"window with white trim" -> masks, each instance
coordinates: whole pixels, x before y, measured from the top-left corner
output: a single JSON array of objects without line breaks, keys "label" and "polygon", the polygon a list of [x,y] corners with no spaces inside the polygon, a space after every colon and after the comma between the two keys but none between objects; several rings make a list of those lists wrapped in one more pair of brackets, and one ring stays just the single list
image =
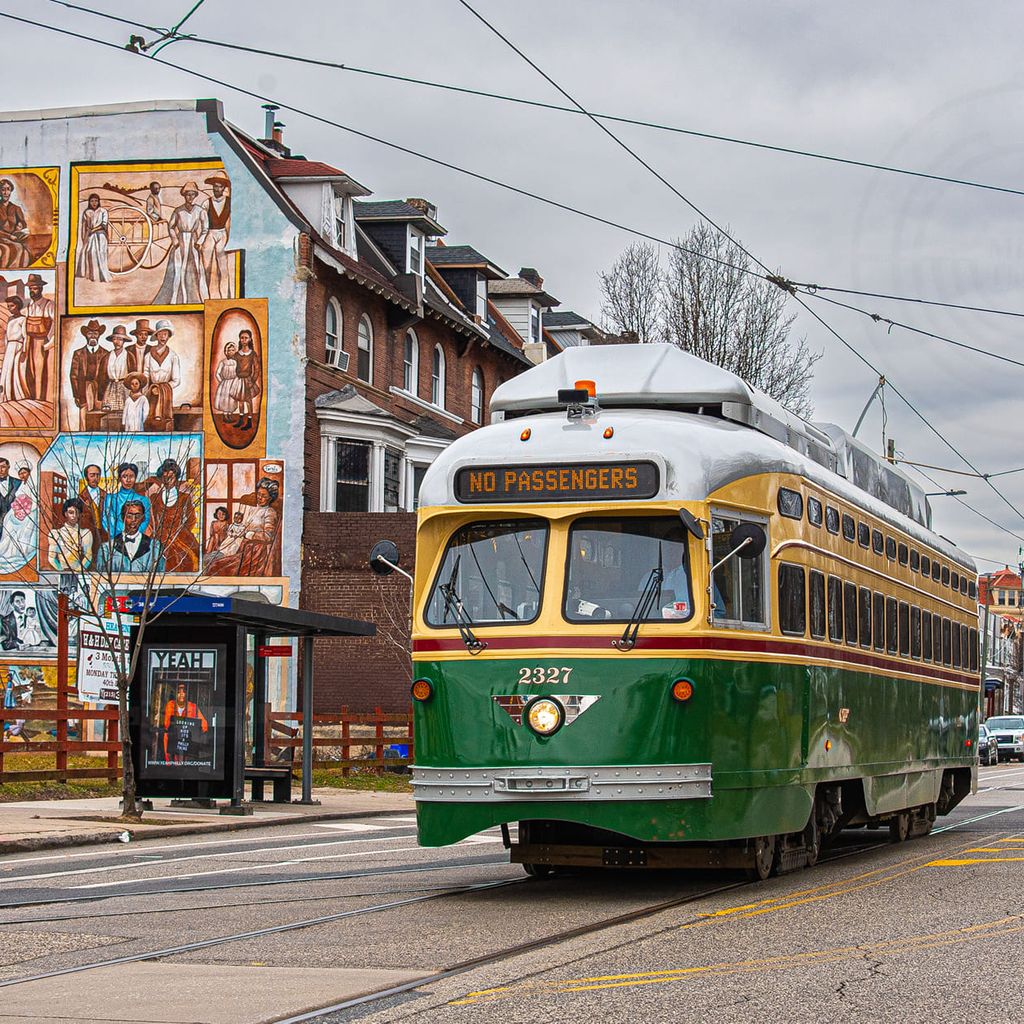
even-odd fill
[{"label": "window with white trim", "polygon": [[476,312],[483,322],[486,322],[487,316],[487,279],[481,274],[477,274],[476,299]]},{"label": "window with white trim", "polygon": [[342,327],[343,323],[342,312],[336,299],[330,298],[327,303],[325,315],[325,344],[326,360],[329,365],[336,366],[341,362],[340,355],[342,351]]},{"label": "window with white trim", "polygon": [[445,359],[442,347],[438,345],[434,347],[433,357],[431,387],[431,403],[440,408],[445,408]]},{"label": "window with white trim", "polygon": [[418,395],[418,378],[419,344],[418,339],[414,331],[411,329],[406,332],[404,347],[403,372],[403,389],[407,392],[414,395]]},{"label": "window with white trim", "polygon": [[483,408],[484,390],[483,375],[480,368],[476,367],[473,371],[471,381],[471,418],[473,423],[477,424],[481,424],[483,420]]},{"label": "window with white trim", "polygon": [[334,226],[335,244],[338,249],[344,249],[346,242],[346,196],[342,195],[335,195],[333,200],[334,208]]},{"label": "window with white trim", "polygon": [[365,512],[370,510],[370,467],[372,446],[365,442],[339,440],[335,447],[335,512]]},{"label": "window with white trim", "polygon": [[396,512],[401,510],[401,491],[402,457],[401,452],[388,446],[384,450],[383,485],[384,512]]},{"label": "window with white trim", "polygon": [[408,242],[408,262],[407,271],[422,276],[424,267],[424,246],[425,238],[420,232],[410,226]]},{"label": "window with white trim", "polygon": [[358,331],[357,377],[368,383],[372,383],[372,364],[373,332],[369,317],[365,314],[360,318]]},{"label": "window with white trim", "polygon": [[531,303],[530,308],[530,340],[535,343],[541,341],[541,313],[539,307]]}]

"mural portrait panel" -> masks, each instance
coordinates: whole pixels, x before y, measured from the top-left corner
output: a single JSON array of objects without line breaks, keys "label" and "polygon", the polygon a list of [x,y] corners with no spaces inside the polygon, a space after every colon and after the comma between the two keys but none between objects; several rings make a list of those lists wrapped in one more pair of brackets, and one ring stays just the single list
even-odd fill
[{"label": "mural portrait panel", "polygon": [[143,575],[155,568],[160,574],[195,573],[200,565],[200,519],[202,480],[202,436],[198,434],[153,435],[121,434],[61,434],[45,454],[40,465],[40,531],[41,563],[46,570],[67,573],[99,572],[108,575]]},{"label": "mural portrait panel", "polygon": [[4,659],[12,657],[41,658],[55,658],[57,654],[57,588],[5,587],[0,588],[0,654]]},{"label": "mural portrait panel", "polygon": [[37,468],[40,460],[39,452],[28,442],[11,441],[0,443],[0,580],[32,580],[36,579],[35,562],[37,551],[39,513]]},{"label": "mural portrait panel", "polygon": [[241,302],[208,301],[205,314],[207,395],[205,409],[205,430],[209,434],[207,455],[229,457],[245,453],[255,457],[265,455],[266,426],[264,413],[266,396],[267,299],[254,299]]},{"label": "mural portrait panel", "polygon": [[0,270],[37,268],[50,269],[55,268],[57,247],[59,167],[37,168],[0,169]]},{"label": "mural portrait panel", "polygon": [[257,577],[280,576],[282,510],[284,495],[284,462],[280,460],[256,459],[207,460],[205,467],[203,568],[208,576]]},{"label": "mural portrait panel", "polygon": [[143,433],[193,432],[202,429],[203,355],[203,317],[199,314],[169,314],[155,319],[131,314],[94,317],[62,317],[61,324],[60,418],[63,431]]},{"label": "mural portrait panel", "polygon": [[57,354],[55,342],[57,322],[56,299],[56,271],[44,271],[0,272],[0,431],[56,430],[55,403],[57,387],[55,377]]},{"label": "mural portrait panel", "polygon": [[200,310],[207,298],[233,298],[241,293],[241,255],[230,247],[231,213],[231,183],[220,160],[196,160],[151,163],[75,164],[71,167],[71,228],[68,252],[68,313],[108,313],[114,311],[154,312],[177,308]]}]

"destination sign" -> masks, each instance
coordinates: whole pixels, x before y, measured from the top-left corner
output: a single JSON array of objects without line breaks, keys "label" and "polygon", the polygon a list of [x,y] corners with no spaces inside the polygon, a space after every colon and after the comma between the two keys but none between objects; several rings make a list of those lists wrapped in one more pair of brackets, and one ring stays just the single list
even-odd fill
[{"label": "destination sign", "polygon": [[455,480],[455,497],[462,503],[490,502],[536,502],[641,499],[655,497],[659,488],[659,471],[654,463],[647,461],[580,464],[576,465],[556,464],[521,466],[492,466],[464,467],[457,472]]}]

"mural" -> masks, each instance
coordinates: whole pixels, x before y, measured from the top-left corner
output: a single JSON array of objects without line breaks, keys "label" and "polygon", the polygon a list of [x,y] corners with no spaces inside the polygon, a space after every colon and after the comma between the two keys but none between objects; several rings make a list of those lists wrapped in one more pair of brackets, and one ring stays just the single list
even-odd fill
[{"label": "mural", "polygon": [[34,565],[37,554],[38,512],[37,468],[39,461],[39,452],[28,442],[11,441],[0,444],[0,579],[12,579],[24,582],[37,579]]},{"label": "mural", "polygon": [[266,371],[267,299],[254,299],[241,302],[207,302],[205,310],[207,386],[205,425],[208,436],[207,454],[225,457],[236,456],[244,451],[253,456],[265,455],[266,428],[264,410],[266,390]]},{"label": "mural", "polygon": [[170,314],[154,320],[132,314],[109,317],[62,317],[61,326],[60,420],[63,431],[141,433],[194,432],[202,428],[203,316],[196,314]]},{"label": "mural", "polygon": [[39,658],[55,658],[57,651],[57,590],[53,588],[42,589],[5,587],[0,589],[0,650],[5,658],[16,656]]},{"label": "mural", "polygon": [[42,568],[51,571],[142,575],[155,569],[161,573],[196,573],[200,566],[200,526],[197,510],[200,506],[202,479],[202,434],[149,435],[125,434],[61,434],[43,457],[40,467],[40,504],[39,525]]},{"label": "mural", "polygon": [[51,269],[55,267],[57,246],[59,169],[55,167],[39,168],[0,169],[0,270],[38,268]]},{"label": "mural", "polygon": [[56,271],[20,272],[0,272],[0,406],[0,431],[21,430],[55,430],[54,403],[56,388],[54,373],[56,362],[55,340],[57,319],[55,302],[56,292]]},{"label": "mural", "polygon": [[229,248],[231,225],[231,183],[219,159],[169,162],[108,164],[77,164],[71,166],[71,229],[68,251],[68,313],[157,312],[180,306],[200,311],[207,298],[232,298],[241,294],[241,256]]},{"label": "mural", "polygon": [[280,576],[281,556],[281,507],[283,503],[284,461],[261,459],[219,460],[207,459],[204,495],[205,540],[203,561],[206,574],[210,576]]}]

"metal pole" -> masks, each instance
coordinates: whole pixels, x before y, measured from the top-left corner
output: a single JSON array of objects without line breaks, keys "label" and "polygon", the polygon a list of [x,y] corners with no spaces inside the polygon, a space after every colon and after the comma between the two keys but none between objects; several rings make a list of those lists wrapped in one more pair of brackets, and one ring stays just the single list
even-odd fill
[{"label": "metal pole", "polygon": [[985,717],[985,689],[987,673],[988,644],[989,640],[989,623],[991,591],[991,580],[987,577],[985,590],[984,621],[981,655],[981,677],[979,685],[979,722],[984,721]]},{"label": "metal pole", "polygon": [[311,793],[312,786],[313,752],[313,638],[308,636],[303,639],[303,738],[302,761],[302,804],[313,804]]}]

